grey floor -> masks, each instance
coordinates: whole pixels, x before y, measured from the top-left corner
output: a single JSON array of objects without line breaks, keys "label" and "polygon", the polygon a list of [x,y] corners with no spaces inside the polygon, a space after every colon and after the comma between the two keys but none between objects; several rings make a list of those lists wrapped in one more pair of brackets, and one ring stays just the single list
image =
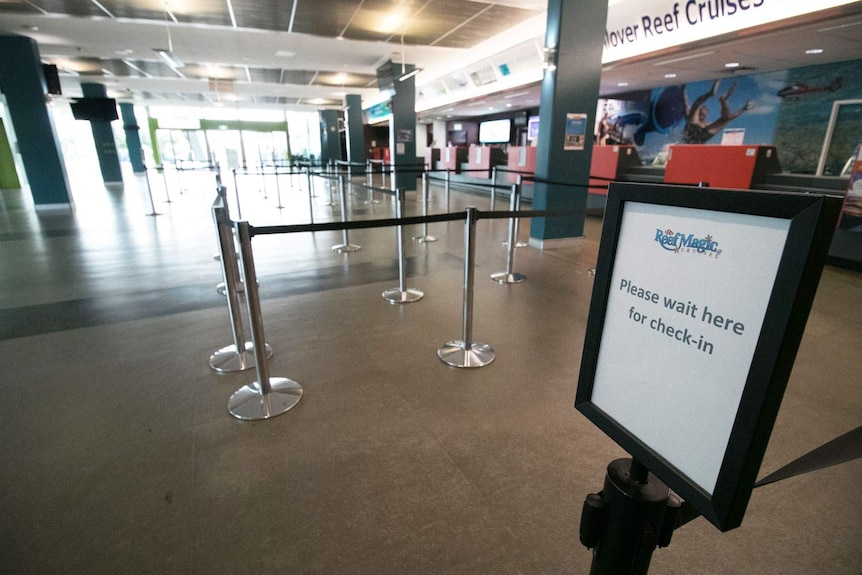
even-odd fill
[{"label": "grey floor", "polygon": [[[162,175],[152,175],[157,216],[151,216],[145,178],[126,173],[125,186],[105,188],[93,173],[73,180],[75,215],[37,212],[19,191],[0,192],[0,573],[319,574],[587,574],[591,556],[577,541],[583,497],[600,489],[606,465],[625,453],[572,408],[602,221],[589,217],[582,248],[553,251],[517,249],[514,269],[527,275],[527,283],[504,286],[491,281],[488,274],[505,269],[505,220],[479,221],[473,335],[496,349],[496,361],[474,371],[449,368],[436,358],[437,347],[462,335],[463,223],[438,223],[428,226],[439,242],[407,245],[407,286],[425,291],[423,301],[390,306],[380,293],[399,284],[393,229],[358,230],[349,236],[363,250],[340,256],[329,249],[342,241],[340,232],[255,237],[254,246],[267,342],[274,348],[269,373],[301,382],[304,398],[294,410],[268,421],[242,422],[227,414],[231,393],[254,380],[254,372],[218,374],[207,365],[210,353],[231,342],[226,306],[214,287],[221,279],[211,215],[214,181],[210,174],[167,174],[172,203],[166,203]],[[859,574],[862,569],[862,462],[854,461],[755,490],[742,528],[722,534],[701,518],[678,530],[670,547],[655,551],[651,574]],[[827,267],[761,471],[762,476],[861,424],[862,275]],[[279,186],[241,178],[243,216],[256,225],[306,222],[309,196],[283,178]],[[355,218],[392,217],[392,203],[363,204],[364,190],[349,198]],[[315,221],[340,218],[321,186],[314,201]],[[453,191],[450,210],[472,205],[488,210],[488,198]],[[444,211],[442,191],[435,185],[430,210]],[[287,209],[275,209],[279,192]],[[420,210],[414,197],[407,212]]]}]

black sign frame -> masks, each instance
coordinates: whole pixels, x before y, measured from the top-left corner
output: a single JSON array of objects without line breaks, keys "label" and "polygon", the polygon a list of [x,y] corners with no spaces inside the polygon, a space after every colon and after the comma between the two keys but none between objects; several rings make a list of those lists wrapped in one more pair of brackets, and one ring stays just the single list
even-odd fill
[{"label": "black sign frame", "polygon": [[[822,195],[716,189],[681,186],[623,183],[610,183],[575,403],[577,409],[719,529],[725,532],[741,524],[799,347],[841,207],[840,197]],[[632,202],[788,219],[789,229],[753,357],[714,490],[708,493],[626,428],[625,422],[616,421],[591,401],[622,219],[627,202]]]}]

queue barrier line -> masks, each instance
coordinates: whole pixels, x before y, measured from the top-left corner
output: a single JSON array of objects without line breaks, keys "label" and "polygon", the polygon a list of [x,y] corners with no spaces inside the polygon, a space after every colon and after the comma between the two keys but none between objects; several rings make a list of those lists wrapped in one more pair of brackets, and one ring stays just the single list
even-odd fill
[{"label": "queue barrier line", "polygon": [[[382,295],[392,303],[408,303],[420,299],[424,294],[418,290],[406,288],[404,284],[403,226],[423,223],[465,220],[465,252],[462,329],[461,338],[449,341],[437,350],[437,356],[444,364],[459,368],[474,368],[486,366],[497,357],[491,345],[473,340],[473,303],[476,238],[476,225],[479,219],[490,219],[582,214],[581,210],[521,212],[480,212],[474,207],[468,207],[465,212],[409,217],[401,217],[404,200],[404,190],[397,190],[397,218],[298,225],[253,226],[246,221],[231,222],[239,245],[239,258],[245,282],[247,312],[252,332],[251,346],[234,344],[253,352],[257,379],[233,393],[228,403],[229,414],[241,420],[257,420],[268,419],[285,413],[297,405],[303,394],[302,385],[290,379],[270,376],[267,363],[267,350],[252,245],[252,237],[259,235],[397,226],[399,237],[399,287],[395,290],[388,290]],[[232,242],[223,242],[223,260],[229,259],[228,252]],[[215,218],[226,218],[226,212]],[[242,340],[237,331],[236,341]],[[228,287],[233,284],[226,278]]]}]

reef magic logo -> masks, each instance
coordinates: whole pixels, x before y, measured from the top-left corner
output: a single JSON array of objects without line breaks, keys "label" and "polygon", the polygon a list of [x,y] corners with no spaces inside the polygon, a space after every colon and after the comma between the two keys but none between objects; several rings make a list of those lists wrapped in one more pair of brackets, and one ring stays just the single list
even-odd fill
[{"label": "reef magic logo", "polygon": [[710,234],[702,238],[697,237],[693,234],[687,234],[679,232],[674,232],[670,229],[656,229],[655,240],[664,249],[676,253],[694,253],[706,255],[716,258],[723,252],[718,248],[719,244]]}]

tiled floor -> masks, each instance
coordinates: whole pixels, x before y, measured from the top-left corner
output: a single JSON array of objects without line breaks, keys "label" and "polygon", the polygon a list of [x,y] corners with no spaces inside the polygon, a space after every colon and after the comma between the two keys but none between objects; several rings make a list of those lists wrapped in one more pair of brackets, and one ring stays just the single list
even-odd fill
[{"label": "tiled floor", "polygon": [[[221,280],[210,208],[214,195],[213,174],[168,174],[172,203],[166,203],[161,175],[153,174],[152,189],[159,216],[152,216],[144,177],[127,174],[125,187],[106,188],[94,178],[74,178],[75,214],[37,213],[18,191],[0,192],[0,487],[0,573],[534,574],[587,574],[591,556],[577,541],[583,497],[600,489],[607,464],[624,453],[572,408],[601,221],[588,217],[583,248],[552,251],[517,249],[514,269],[527,275],[527,283],[502,286],[487,277],[506,268],[506,220],[479,221],[473,326],[475,338],[493,345],[497,360],[480,370],[448,368],[436,358],[437,347],[461,335],[463,276],[463,223],[430,224],[436,243],[407,243],[407,284],[426,293],[420,302],[398,306],[383,301],[381,291],[399,285],[393,229],[356,230],[349,235],[363,250],[342,256],[329,249],[343,240],[340,232],[263,236],[253,239],[267,341],[274,349],[269,373],[301,382],[305,396],[293,411],[255,424],[231,418],[226,409],[232,392],[255,379],[253,371],[219,375],[207,365],[210,353],[231,342],[226,306],[214,287]],[[859,574],[862,569],[862,462],[855,461],[755,490],[743,527],[723,535],[701,518],[678,530],[670,547],[655,551],[651,574]],[[862,275],[827,267],[764,463],[762,476],[861,423]],[[307,222],[309,200],[304,188],[268,183],[266,200],[259,179],[241,182],[243,216],[256,225]],[[362,205],[366,192],[356,191],[352,217],[392,217],[392,201]],[[489,208],[485,197],[453,191],[450,209]],[[314,200],[315,221],[340,218],[321,186]],[[435,186],[431,211],[444,211],[442,191]],[[279,192],[287,209],[275,209]],[[414,197],[407,212],[420,210]]]}]

